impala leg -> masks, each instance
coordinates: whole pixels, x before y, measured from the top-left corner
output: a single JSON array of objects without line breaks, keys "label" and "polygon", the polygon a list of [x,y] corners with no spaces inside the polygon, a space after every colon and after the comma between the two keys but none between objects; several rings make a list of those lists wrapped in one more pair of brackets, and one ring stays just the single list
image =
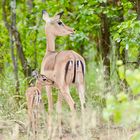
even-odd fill
[{"label": "impala leg", "polygon": [[42,116],[43,122],[44,123],[46,128],[47,128],[47,127],[46,123],[47,125],[46,121],[48,121],[46,119],[47,113],[45,109],[43,101],[41,100],[40,104],[40,108],[39,109],[41,113],[40,112],[40,116]]},{"label": "impala leg", "polygon": [[39,118],[40,120],[39,116],[41,103],[39,100],[39,103],[36,109],[35,116],[35,132],[36,140],[40,139],[39,138],[39,126],[40,122]]},{"label": "impala leg", "polygon": [[28,133],[28,137],[30,140],[30,134],[32,131],[33,138],[34,140],[34,133],[35,135],[34,131],[35,133],[35,128],[34,115],[32,104],[33,104],[33,98],[31,98],[31,101],[27,96],[27,100],[28,112],[29,126]]},{"label": "impala leg", "polygon": [[46,86],[46,90],[48,99],[48,110],[50,114],[53,110],[53,103],[52,92],[52,88],[50,86]]},{"label": "impala leg", "polygon": [[72,131],[73,134],[76,134],[75,126],[76,112],[75,107],[76,109],[75,103],[72,98],[69,91],[69,87],[67,86],[65,87],[64,88],[60,90],[62,95],[68,104],[70,108],[70,109],[72,112],[72,119],[71,123]]},{"label": "impala leg", "polygon": [[35,137],[36,133],[35,130],[36,132],[36,126],[35,122],[36,124],[35,119],[35,114],[33,110],[32,112],[32,122],[31,123],[32,127],[33,139],[34,140],[35,140],[36,136]]},{"label": "impala leg", "polygon": [[38,140],[38,113],[37,108],[34,113],[33,122],[33,134],[34,140]]},{"label": "impala leg", "polygon": [[82,124],[81,122],[82,126],[82,133],[85,135],[83,136],[87,135],[84,133],[86,132],[85,129],[85,117],[86,117],[84,112],[86,111],[84,111],[85,107],[85,88],[84,84],[77,84],[77,88],[79,95],[81,105],[81,109],[82,115],[81,114]]},{"label": "impala leg", "polygon": [[46,86],[46,90],[48,99],[48,139],[50,139],[52,132],[52,118],[53,104],[52,92],[52,88],[50,86]]},{"label": "impala leg", "polygon": [[28,117],[29,121],[28,132],[28,139],[30,139],[30,134],[33,129],[33,116],[31,110],[28,109]]},{"label": "impala leg", "polygon": [[77,84],[77,88],[79,95],[81,105],[81,109],[83,113],[84,112],[85,104],[85,88],[84,84]]},{"label": "impala leg", "polygon": [[62,125],[61,127],[62,121],[62,99],[63,101],[61,93],[58,94],[57,106],[58,120],[58,125],[59,133],[59,137],[62,137]]},{"label": "impala leg", "polygon": [[61,90],[61,93],[64,98],[68,104],[71,110],[71,111],[75,111],[75,107],[76,109],[75,104],[75,103],[72,98],[70,94],[69,87],[65,87],[65,88]]}]

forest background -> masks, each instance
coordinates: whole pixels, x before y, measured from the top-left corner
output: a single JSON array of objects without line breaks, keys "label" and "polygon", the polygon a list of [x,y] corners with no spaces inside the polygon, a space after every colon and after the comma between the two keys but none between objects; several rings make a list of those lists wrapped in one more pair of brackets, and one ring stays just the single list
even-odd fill
[{"label": "forest background", "polygon": [[[1,122],[8,120],[18,119],[22,121],[26,118],[22,117],[26,114],[26,108],[25,91],[29,85],[29,81],[32,79],[31,74],[34,69],[40,70],[41,63],[46,50],[46,38],[44,28],[45,23],[42,19],[42,10],[45,9],[52,16],[56,13],[64,11],[64,14],[61,20],[67,25],[75,29],[77,31],[73,36],[61,37],[56,38],[56,47],[57,51],[66,50],[70,49],[76,51],[84,57],[86,61],[86,101],[91,110],[95,111],[97,116],[106,124],[110,124],[110,126],[114,126],[124,127],[129,129],[138,129],[140,122],[140,71],[139,67],[140,63],[140,0],[58,0],[1,0],[0,3],[0,79],[0,118]],[[72,88],[71,93],[79,109],[80,109],[80,103],[76,91]],[[44,90],[43,95],[44,103],[47,111],[47,98]],[[140,138],[140,134],[136,131],[131,138]],[[57,98],[57,93],[54,89],[54,102]],[[69,108],[65,105],[66,111]],[[0,128],[1,132],[4,130]]]}]

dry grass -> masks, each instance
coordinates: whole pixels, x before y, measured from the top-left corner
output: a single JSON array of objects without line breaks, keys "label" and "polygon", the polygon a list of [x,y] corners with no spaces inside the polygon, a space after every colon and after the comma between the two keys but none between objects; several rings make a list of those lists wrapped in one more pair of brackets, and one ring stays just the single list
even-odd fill
[{"label": "dry grass", "polygon": [[[77,117],[74,122],[76,126],[76,131],[74,135],[71,131],[71,124],[72,118],[70,113],[68,112],[63,112],[63,126],[62,124],[63,130],[63,135],[61,139],[62,140],[130,140],[132,135],[137,131],[138,131],[138,129],[134,131],[134,130],[124,128],[119,126],[115,126],[108,123],[103,122],[100,118],[98,113],[94,111],[90,108],[87,108],[83,117],[81,113],[77,113]],[[12,119],[8,120],[1,119],[0,122],[0,140],[26,140],[30,139],[32,140],[32,137],[28,138],[28,134],[29,132],[27,128],[27,117],[25,114],[22,116],[26,116],[21,120],[16,120]],[[39,140],[46,140],[47,138],[47,125],[45,125],[43,119],[41,118],[39,129]],[[54,113],[53,118],[53,122],[52,126],[53,126],[52,136],[51,140],[60,140],[59,136],[58,135],[58,128],[57,117],[56,113]]]}]

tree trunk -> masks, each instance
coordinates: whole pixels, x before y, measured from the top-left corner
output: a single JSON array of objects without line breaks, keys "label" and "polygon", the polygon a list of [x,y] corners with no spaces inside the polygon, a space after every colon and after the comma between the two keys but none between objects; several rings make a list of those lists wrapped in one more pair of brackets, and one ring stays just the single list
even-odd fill
[{"label": "tree trunk", "polygon": [[[16,12],[14,11],[15,20],[13,26],[12,24],[10,25],[7,19],[6,3],[6,0],[3,0],[2,3],[2,14],[4,22],[6,27],[9,32],[9,35],[11,31],[14,37],[17,50],[19,59],[21,63],[24,75],[26,76],[24,77],[27,77],[31,75],[31,71],[32,71],[31,67],[29,66],[24,54],[21,41],[19,32],[18,31],[16,27]],[[12,7],[14,2],[14,0],[11,4]],[[11,21],[12,23],[12,20]]]},{"label": "tree trunk", "polygon": [[[29,21],[27,25],[30,26],[39,26],[37,25],[36,24],[36,17],[35,17],[31,20],[30,21],[30,16],[33,12],[33,9],[35,5],[34,4],[34,0],[27,0],[28,14],[30,15],[28,16],[30,23]],[[34,32],[35,37],[34,40],[31,40],[32,43],[34,48],[34,60],[33,58],[34,62],[33,60],[34,65],[33,69],[36,69],[38,65],[37,60],[37,47],[36,43],[37,45],[37,40],[38,30],[35,30],[35,34]]]},{"label": "tree trunk", "polygon": [[33,8],[33,1],[35,0],[27,0],[28,9],[29,13],[31,13]]},{"label": "tree trunk", "polygon": [[101,53],[103,61],[103,64],[105,68],[104,75],[105,73],[105,77],[107,77],[107,80],[110,76],[110,61],[109,57],[110,49],[110,34],[109,29],[108,20],[106,15],[102,13],[101,16]]},{"label": "tree trunk", "polygon": [[16,82],[16,87],[15,85],[16,89],[16,93],[18,96],[19,92],[19,85],[18,72],[18,66],[16,57],[14,51],[14,40],[12,31],[10,31],[10,43],[11,53],[12,63],[13,61],[14,74]]},{"label": "tree trunk", "polygon": [[140,20],[140,0],[136,0],[136,7],[137,15],[137,19]]},{"label": "tree trunk", "polygon": [[[124,64],[125,62],[125,52],[124,54],[125,50],[122,51],[122,54],[120,54],[120,43],[122,42],[116,42],[117,50],[116,49],[117,53],[117,56],[119,60],[120,58],[123,62]],[[119,12],[119,15],[117,19],[119,23],[123,22],[124,20],[123,12],[124,14],[123,6],[121,3],[120,6],[121,7],[118,12]],[[116,6],[117,8],[117,5]]]},{"label": "tree trunk", "polygon": [[[13,61],[14,72],[16,83],[16,93],[18,96],[19,92],[19,86],[18,71],[18,65],[16,57],[14,51],[14,43],[15,39],[14,41],[14,35],[12,30],[10,28],[9,32],[10,36],[10,41],[11,53],[12,63]],[[14,27],[16,23],[16,10],[15,12],[16,8],[16,0],[12,0],[11,3],[11,27]],[[19,103],[19,101],[17,98],[17,103]]]},{"label": "tree trunk", "polygon": [[23,49],[21,42],[20,35],[16,28],[16,26],[13,27],[15,28],[12,28],[14,35],[16,45],[18,54],[18,56],[20,60],[22,66],[23,72],[26,77],[30,76],[32,71],[31,67],[29,66],[24,54]]}]

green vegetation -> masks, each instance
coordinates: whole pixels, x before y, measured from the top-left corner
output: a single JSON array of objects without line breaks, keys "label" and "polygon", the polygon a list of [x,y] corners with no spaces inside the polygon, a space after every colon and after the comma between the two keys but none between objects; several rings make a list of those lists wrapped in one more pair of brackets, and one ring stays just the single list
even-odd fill
[{"label": "green vegetation", "polygon": [[[140,123],[140,52],[140,4],[139,0],[74,0],[28,0],[26,1],[22,0],[18,1],[14,0],[2,0],[0,3],[0,59],[0,140],[2,136],[6,139],[11,136],[16,139],[16,133],[14,136],[14,131],[22,137],[22,139],[27,139],[26,132],[21,126],[26,126],[27,119],[27,115],[25,95],[25,91],[31,79],[31,72],[36,69],[40,70],[41,63],[46,50],[46,40],[44,28],[44,22],[42,19],[42,10],[45,9],[52,17],[56,12],[64,11],[64,14],[62,18],[63,22],[67,25],[74,28],[76,32],[73,36],[61,37],[57,38],[56,43],[56,47],[57,51],[71,49],[82,55],[86,61],[86,92],[87,110],[85,124],[93,122],[85,127],[87,136],[84,140],[96,139],[107,140],[110,140],[112,136],[115,140],[128,140],[126,139],[136,140],[140,140],[140,131],[139,127]],[[80,103],[75,89],[71,88],[71,93],[78,107],[78,116],[80,113]],[[64,126],[71,120],[66,119],[69,115],[68,107],[65,103],[64,108]],[[47,99],[44,89],[43,94],[43,100],[47,111]],[[57,91],[54,89],[54,102],[57,98]],[[45,133],[45,127],[41,132],[41,139],[43,140],[43,133]],[[81,124],[77,121],[75,121],[77,125]],[[79,127],[77,131],[81,131]],[[56,118],[55,113],[54,114],[54,118]]]}]

